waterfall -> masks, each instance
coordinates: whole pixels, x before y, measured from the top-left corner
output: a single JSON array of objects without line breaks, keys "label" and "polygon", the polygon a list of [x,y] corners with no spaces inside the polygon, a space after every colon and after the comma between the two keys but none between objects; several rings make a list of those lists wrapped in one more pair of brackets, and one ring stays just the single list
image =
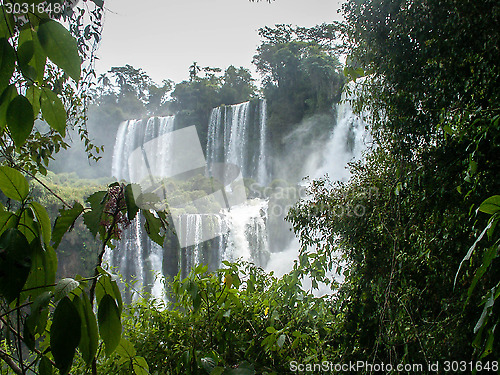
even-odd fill
[{"label": "waterfall", "polygon": [[[123,122],[119,127],[114,148],[112,163],[112,176],[118,180],[133,181],[139,179],[145,171],[136,170],[129,165],[129,157],[133,151],[145,144],[147,142],[153,140],[159,136],[171,132],[174,128],[175,116],[167,116],[165,117],[152,117],[146,120],[131,120]],[[167,172],[164,168],[168,168],[169,164],[165,157],[167,157],[167,148],[162,145],[158,145],[156,156],[150,162],[160,166],[162,174]]]},{"label": "waterfall", "polygon": [[[350,103],[351,97],[347,96],[344,91],[341,102],[337,106],[337,117],[328,136],[327,140],[323,147],[310,154],[304,164],[303,175],[309,175],[312,179],[322,178],[328,175],[330,181],[347,180],[350,176],[347,166],[349,162],[360,159],[369,139],[369,135],[366,130],[366,124],[360,116],[353,113]],[[276,276],[280,276],[290,271],[293,266],[294,260],[298,259],[300,244],[297,238],[293,238],[281,251],[272,253],[265,268],[268,272],[273,271]],[[331,293],[330,287],[320,283],[319,289],[313,292],[318,296]],[[343,282],[343,276],[333,273],[328,275],[339,282]],[[306,278],[303,282],[303,287],[307,289],[311,287],[311,280]],[[351,87],[350,91],[355,94],[355,88]]]},{"label": "waterfall", "polygon": [[195,239],[195,243],[189,246],[181,247],[177,250],[178,254],[177,270],[181,271],[181,277],[185,277],[192,269],[200,264],[208,265],[210,269],[214,270],[220,267],[222,259],[221,254],[221,249],[225,248],[225,236],[222,234],[213,238],[208,241],[204,240],[204,232],[208,230],[207,226],[212,226],[216,229],[212,228],[215,233],[227,233],[227,223],[223,215],[191,214],[185,214],[178,217],[180,228]]},{"label": "waterfall", "polygon": [[258,265],[265,265],[269,257],[269,252],[267,240],[267,230],[266,226],[267,216],[267,201],[260,199],[252,199],[241,205],[236,206],[227,212],[225,219],[231,230],[229,234],[228,242],[223,254],[224,260],[233,261],[237,259],[241,259],[252,262]]},{"label": "waterfall", "polygon": [[202,216],[199,214],[187,214],[181,216],[180,220],[184,221],[183,225],[188,236],[192,236],[195,240],[195,244],[185,250],[184,254],[184,258],[179,256],[180,261],[179,264],[179,269],[182,270],[181,275],[184,278],[191,269],[201,263],[203,257],[201,253],[202,251],[201,247],[202,241],[201,242],[203,228],[202,225]]},{"label": "waterfall", "polygon": [[[266,222],[267,218],[267,201],[261,199],[247,200],[242,177],[255,177],[263,181],[267,180],[266,153],[266,101],[260,101],[257,105],[247,102],[213,109],[210,118],[205,162],[200,144],[195,142],[197,134],[194,127],[176,129],[174,116],[149,118],[142,120],[130,120],[121,124],[117,133],[112,165],[112,174],[116,179],[140,184],[144,193],[154,182],[168,180],[176,187],[163,189],[177,236],[168,235],[162,248],[150,240],[145,232],[143,219],[137,217],[123,233],[122,239],[106,259],[110,266],[115,267],[127,281],[136,280],[135,289],[143,288],[155,297],[162,297],[163,283],[154,275],[173,276],[179,272],[183,278],[198,264],[207,264],[211,270],[221,267],[224,260],[234,261],[240,259],[251,261],[263,267],[269,257]],[[197,174],[203,163],[208,172],[224,171],[219,183],[223,184],[210,193],[204,190],[207,186],[206,176]],[[223,202],[220,206],[212,204]]]},{"label": "waterfall", "polygon": [[266,100],[260,100],[255,107],[251,102],[245,102],[233,105],[214,108],[211,113],[208,126],[208,135],[206,153],[209,167],[215,163],[229,163],[239,167],[243,177],[253,179],[264,186],[268,181],[266,137],[267,139],[266,118],[267,109]]},{"label": "waterfall", "polygon": [[[111,267],[115,267],[127,281],[137,280],[136,289],[144,288],[154,296],[161,298],[163,291],[163,285],[161,279],[157,278],[155,273],[161,273],[163,260],[163,249],[157,244],[148,239],[143,227],[144,222],[137,216],[123,232],[121,241],[114,250],[106,252],[106,261]],[[165,117],[152,117],[146,120],[131,120],[123,122],[118,129],[112,161],[112,175],[118,180],[124,180],[130,182],[136,182],[143,177],[144,171],[139,170],[129,163],[129,156],[138,148],[157,137],[172,131],[174,127],[174,115]],[[167,153],[164,147],[159,147],[154,153],[156,157],[149,161],[153,164],[159,166],[162,173],[166,172],[165,168],[169,166]]]},{"label": "waterfall", "polygon": [[[265,99],[214,108],[211,112],[207,129],[206,150],[202,150],[195,127],[176,129],[174,116],[125,121],[118,129],[112,163],[112,175],[118,179],[141,184],[145,192],[144,181],[166,178],[168,183],[170,176],[188,176],[172,180],[173,190],[163,189],[175,231],[167,236],[163,248],[151,241],[145,232],[143,219],[136,218],[124,232],[121,241],[106,259],[111,266],[117,267],[126,280],[137,279],[136,289],[143,287],[155,297],[161,297],[164,289],[161,279],[155,278],[154,273],[168,277],[180,273],[183,278],[198,264],[205,264],[212,270],[219,268],[224,260],[232,261],[242,259],[280,274],[289,271],[297,252],[297,242],[288,243],[288,227],[282,222],[289,205],[278,196],[261,195],[247,200],[242,178],[251,178],[260,186],[266,186],[275,177],[269,164],[271,147],[268,143],[267,104]],[[292,134],[281,140],[289,143],[290,148],[285,150],[278,161],[281,175],[286,177],[287,163],[312,178],[322,177],[327,173],[332,181],[348,178],[347,163],[362,154],[366,137],[364,124],[353,112],[345,97],[337,109],[337,118],[323,116],[321,125],[331,129],[326,140],[305,145],[306,134],[317,125],[315,117],[295,127]],[[286,159],[293,152],[294,159]],[[293,176],[291,183],[299,183]],[[208,177],[215,177],[216,184]],[[270,200],[274,206],[270,209]]]},{"label": "waterfall", "polygon": [[361,158],[363,152],[366,148],[366,142],[367,134],[365,128],[365,122],[358,115],[354,114],[351,106],[349,102],[350,98],[344,95],[342,100],[337,107],[337,123],[331,133],[328,141],[320,157],[321,162],[310,175],[314,178],[320,178],[327,174],[333,180],[341,180],[349,178],[349,173],[346,167],[349,161]]},{"label": "waterfall", "polygon": [[266,147],[266,138],[267,106],[267,101],[262,99],[259,103],[259,148],[258,157],[257,161],[253,164],[257,166],[256,179],[260,184],[265,185],[268,183],[269,179],[267,168],[267,157],[268,151]]}]

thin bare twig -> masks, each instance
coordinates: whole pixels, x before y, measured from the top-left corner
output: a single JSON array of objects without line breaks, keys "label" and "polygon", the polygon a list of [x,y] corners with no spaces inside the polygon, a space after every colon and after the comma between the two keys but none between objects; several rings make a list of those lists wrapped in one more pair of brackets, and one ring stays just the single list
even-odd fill
[{"label": "thin bare twig", "polygon": [[7,353],[0,349],[0,358],[5,361],[8,366],[12,369],[14,373],[19,375],[23,375],[23,373],[21,369],[15,362]]},{"label": "thin bare twig", "polygon": [[51,193],[54,196],[63,203],[66,207],[71,209],[73,207],[63,199],[56,193],[43,182],[32,173],[29,171],[22,168],[18,167],[20,169],[31,177],[35,180]]},{"label": "thin bare twig", "polygon": [[[23,336],[18,332],[12,326],[8,324],[3,317],[0,317],[0,321],[6,325],[13,334],[17,337],[18,337],[23,341],[25,341]],[[33,351],[39,355],[43,355],[43,353],[41,351],[36,348],[34,348]],[[57,367],[54,361],[52,361],[49,357],[48,359],[50,362],[54,367]]]},{"label": "thin bare twig", "polygon": [[27,302],[10,310],[0,315],[0,319],[1,318],[24,307],[31,305],[34,302]]}]

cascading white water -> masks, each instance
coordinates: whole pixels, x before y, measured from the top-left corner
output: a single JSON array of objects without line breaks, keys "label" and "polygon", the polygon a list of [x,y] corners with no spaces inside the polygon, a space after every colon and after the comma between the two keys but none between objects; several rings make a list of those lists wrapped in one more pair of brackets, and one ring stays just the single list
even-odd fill
[{"label": "cascading white water", "polygon": [[[266,184],[269,178],[267,169],[266,128],[266,118],[267,106],[265,100],[259,100],[254,112],[253,122],[250,121],[252,107],[250,102],[214,108],[211,114],[209,123],[207,145],[207,162],[209,167],[215,163],[225,163],[236,165],[239,169],[243,177],[255,179],[259,184]],[[265,265],[269,256],[266,222],[267,218],[267,201],[262,199],[253,199],[241,204],[231,207],[221,216],[230,229],[226,244],[221,250],[223,252],[222,259],[232,261],[240,258],[254,263],[260,266]]]},{"label": "cascading white water", "polygon": [[226,107],[226,119],[229,114],[231,115],[231,121],[225,121],[225,129],[224,134],[227,135],[227,142],[224,146],[224,154],[225,158],[224,162],[235,164],[241,168],[243,177],[249,174],[245,167],[247,163],[246,159],[248,154],[247,143],[248,136],[247,132],[248,126],[248,119],[249,101],[229,107]]},{"label": "cascading white water", "polygon": [[180,264],[180,267],[188,271],[192,268],[198,265],[202,259],[201,248],[202,241],[201,241],[203,229],[202,226],[202,219],[201,214],[188,214],[184,215],[186,222],[186,231],[189,236],[195,239],[195,244],[189,250],[191,251],[186,251],[186,260],[184,265]]},{"label": "cascading white water", "polygon": [[229,233],[227,244],[223,252],[223,260],[234,261],[238,259],[249,261],[262,266],[266,264],[269,256],[266,225],[267,215],[267,201],[262,199],[250,199],[246,203],[233,207],[226,213],[225,217],[227,224],[231,229]]},{"label": "cascading white water", "polygon": [[[366,130],[366,123],[361,119],[359,115],[354,114],[347,95],[343,94],[341,102],[337,106],[337,116],[336,123],[331,132],[324,148],[315,153],[309,155],[309,159],[305,163],[305,168],[302,173],[314,179],[327,177],[332,181],[337,181],[349,179],[350,174],[347,168],[349,162],[355,160],[359,160],[365,150],[369,135]],[[293,238],[291,242],[284,248],[282,252],[272,253],[270,259],[265,268],[268,272],[273,271],[276,276],[280,276],[289,271],[293,266],[294,261],[298,259],[300,244],[297,238]],[[317,295],[323,295],[331,292],[330,287],[320,284],[319,289],[313,292]],[[330,277],[334,278],[339,282],[343,281],[343,276],[331,273]],[[311,284],[311,280],[305,279],[303,285],[307,290]],[[350,91],[355,92],[353,87]]]},{"label": "cascading white water", "polygon": [[228,233],[228,225],[226,216],[222,213],[218,215],[208,214],[190,214],[180,215],[177,219],[179,222],[179,228],[187,233],[187,235],[195,239],[194,244],[189,246],[178,249],[177,264],[177,270],[181,272],[181,277],[185,277],[192,269],[200,264],[208,265],[212,270],[221,267],[222,255],[222,251],[226,246],[226,235],[221,235],[214,238],[207,242],[203,240],[205,232],[210,231],[217,233]]},{"label": "cascading white water", "polygon": [[[140,172],[129,167],[129,157],[133,151],[147,142],[159,136],[170,132],[174,130],[175,116],[167,116],[165,117],[152,117],[146,120],[146,124],[144,125],[145,120],[131,120],[123,122],[119,127],[114,148],[112,163],[112,176],[119,180],[132,181],[136,179],[136,174]],[[169,167],[168,158],[167,145],[159,145],[156,153],[153,153],[154,157],[150,162],[164,169],[159,172],[164,173],[168,171],[164,170]]]},{"label": "cascading white water", "polygon": [[258,158],[256,162],[257,166],[256,179],[260,184],[265,185],[268,183],[269,179],[267,168],[267,157],[268,151],[266,146],[267,144],[266,140],[267,136],[266,132],[267,118],[267,101],[262,99],[259,103],[259,145]]},{"label": "cascading white water", "polygon": [[[155,297],[161,297],[163,290],[161,280],[154,277],[154,273],[163,275],[165,267],[170,269],[170,276],[180,271],[183,277],[194,267],[201,263],[210,265],[211,270],[220,267],[223,260],[234,260],[241,258],[251,261],[259,265],[264,265],[269,257],[266,228],[267,202],[263,200],[255,200],[227,207],[217,214],[195,213],[182,213],[176,218],[179,230],[183,232],[190,243],[170,241],[166,247],[179,247],[174,251],[166,248],[162,248],[148,238],[140,218],[136,218],[124,232],[122,240],[107,259],[110,265],[117,268],[127,280],[137,279],[136,289],[143,287]],[[266,122],[265,118],[266,108],[265,101],[260,101],[258,108],[248,102],[226,107],[214,108],[209,123],[206,156],[208,168],[216,162],[226,163],[237,166],[243,176],[259,176],[263,181],[266,177]],[[174,162],[175,144],[171,144],[173,137],[161,137],[165,134],[176,131],[174,116],[133,120],[122,123],[118,131],[113,157],[112,172],[117,179],[129,182],[138,182],[146,178],[149,172],[150,178],[170,176],[175,168]],[[207,232],[227,234],[214,237],[207,236]],[[142,164],[138,161],[147,152],[147,161]],[[164,262],[164,253],[172,257]],[[130,158],[134,151],[137,158]],[[251,117],[251,112],[258,114]],[[176,269],[171,267],[173,261]],[[251,138],[254,146],[250,146]],[[255,153],[259,154],[255,160]]]},{"label": "cascading white water", "polygon": [[349,173],[346,167],[349,161],[361,158],[363,152],[366,148],[366,139],[367,135],[365,127],[365,123],[359,116],[354,114],[348,99],[345,95],[342,101],[337,107],[337,123],[330,136],[325,148],[321,154],[321,164],[317,166],[316,170],[310,172],[310,177],[317,178],[324,177],[327,173],[332,181],[345,179],[349,177]]},{"label": "cascading white water", "polygon": [[[255,113],[250,113],[253,107],[249,101],[233,105],[214,108],[211,113],[209,123],[206,155],[209,167],[215,163],[230,163],[239,167],[243,177],[253,179],[264,186],[268,181],[267,158],[268,154],[266,146],[267,131],[266,126],[266,115],[267,109],[266,100],[259,100]],[[253,115],[255,121],[250,121]]]},{"label": "cascading white water", "polygon": [[[133,279],[137,281],[136,290],[144,287],[155,297],[162,298],[163,286],[161,279],[157,278],[155,273],[162,273],[163,249],[157,244],[147,239],[141,219],[137,216],[130,225],[123,232],[121,241],[112,252],[108,251],[105,259],[111,267],[116,267],[121,274],[129,281]],[[130,120],[122,123],[118,130],[114,150],[112,164],[112,174],[117,180],[136,181],[144,172],[130,168],[129,157],[134,150],[157,137],[174,130],[174,115],[165,117],[153,117],[146,120]],[[154,165],[162,166],[160,169],[161,173],[165,173],[168,166],[168,154],[163,147],[158,147],[150,163]]]}]

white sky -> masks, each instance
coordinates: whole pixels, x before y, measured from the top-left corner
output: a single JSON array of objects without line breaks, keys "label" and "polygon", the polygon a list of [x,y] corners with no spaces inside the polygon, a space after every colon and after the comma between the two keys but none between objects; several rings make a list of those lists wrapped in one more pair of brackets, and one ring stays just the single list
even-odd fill
[{"label": "white sky", "polygon": [[141,68],[158,84],[164,79],[171,79],[177,83],[188,78],[188,67],[196,60],[200,66],[220,67],[224,70],[230,65],[245,67],[255,71],[251,61],[260,42],[257,30],[261,27],[283,23],[308,27],[342,18],[336,11],[340,8],[341,0],[277,0],[271,3],[264,1],[253,3],[247,0],[105,0],[106,11],[101,45],[97,53],[99,59],[96,64],[97,74],[104,73],[112,67],[129,64],[137,68]]}]

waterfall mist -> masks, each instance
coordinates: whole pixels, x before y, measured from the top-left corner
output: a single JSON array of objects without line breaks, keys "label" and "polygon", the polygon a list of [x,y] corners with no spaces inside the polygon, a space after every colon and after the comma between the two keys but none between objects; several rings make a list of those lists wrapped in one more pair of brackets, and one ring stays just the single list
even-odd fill
[{"label": "waterfall mist", "polygon": [[[337,105],[335,118],[326,115],[310,117],[285,138],[291,149],[296,149],[300,144],[301,139],[308,139],[304,146],[303,162],[301,172],[302,176],[307,176],[311,179],[328,177],[332,181],[347,180],[350,176],[348,168],[348,162],[361,158],[363,152],[366,148],[366,143],[368,135],[365,128],[365,123],[359,116],[354,114],[347,97],[343,96],[342,102]],[[265,268],[268,272],[273,271],[278,277],[292,269],[294,262],[298,257],[300,244],[297,238],[293,237],[280,251],[271,253],[270,259]],[[312,137],[311,133],[322,124],[329,121],[331,122],[330,130],[326,133],[328,137]],[[281,165],[280,169],[297,161],[297,155],[278,161]],[[330,287],[321,284],[314,293],[320,295],[331,292]],[[309,289],[311,285],[310,279],[303,282],[303,288]],[[342,277],[333,273],[329,276],[342,282]],[[307,185],[307,181],[303,181],[304,189]],[[299,198],[308,198],[303,196]]]}]

